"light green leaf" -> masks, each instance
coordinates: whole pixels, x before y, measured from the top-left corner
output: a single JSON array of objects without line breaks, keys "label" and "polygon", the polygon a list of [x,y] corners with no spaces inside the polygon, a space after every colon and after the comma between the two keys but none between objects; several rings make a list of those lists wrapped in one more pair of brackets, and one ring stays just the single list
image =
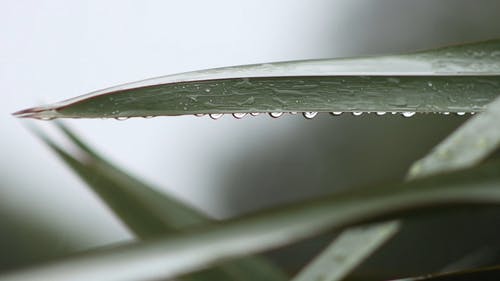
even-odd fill
[{"label": "light green leaf", "polygon": [[[61,123],[57,123],[59,127],[70,140],[81,149],[80,154],[72,155],[61,148],[40,131],[35,130],[36,134],[57,153],[100,197],[138,238],[146,239],[184,231],[191,226],[211,224],[212,220],[200,212],[182,203],[176,199],[159,192],[108,162],[89,147],[71,131]],[[264,258],[256,257],[249,257],[222,264],[219,268],[215,268],[208,272],[198,273],[183,279],[188,280],[206,280],[209,273],[212,278],[220,280],[286,280],[284,273]]]},{"label": "light green leaf", "polygon": [[[462,126],[433,149],[431,153],[422,159],[413,164],[409,172],[409,177],[414,178],[446,171],[469,167],[478,163],[484,159],[500,145],[500,127],[497,125],[500,120],[500,98],[488,105],[486,111],[471,119]],[[499,87],[496,92],[500,92]]]},{"label": "light green leaf", "polygon": [[340,229],[350,225],[373,221],[380,218],[399,217],[405,213],[425,208],[453,206],[457,204],[500,204],[500,162],[493,162],[475,168],[413,181],[403,184],[380,186],[347,192],[304,203],[296,204],[244,217],[216,226],[202,228],[174,236],[157,240],[120,246],[112,249],[91,252],[86,255],[71,258],[29,270],[0,276],[1,281],[12,280],[55,280],[145,280],[163,278],[170,278],[191,272],[230,258],[234,258],[285,245],[333,228]]},{"label": "light green leaf", "polygon": [[362,226],[349,229],[341,233],[328,247],[300,272],[297,276],[292,279],[294,281],[308,281],[319,280],[324,281],[341,280],[354,268],[362,261],[371,254],[390,237],[397,232],[400,225],[388,222],[376,224],[376,227],[372,226]]},{"label": "light green leaf", "polygon": [[491,265],[493,259],[495,260],[500,250],[500,243],[489,243],[485,245],[467,252],[457,259],[448,262],[446,266],[440,270],[437,274],[441,274],[453,272],[457,272],[461,271],[468,270],[475,267],[482,267],[486,265]]},{"label": "light green leaf", "polygon": [[14,115],[41,119],[64,118],[117,118],[171,115],[268,112],[389,112],[471,112],[480,111],[499,94],[500,80],[500,39],[484,42],[448,47],[429,51],[403,55],[287,62],[230,67],[185,73],[146,80],[105,89],[58,103],[19,111]]}]

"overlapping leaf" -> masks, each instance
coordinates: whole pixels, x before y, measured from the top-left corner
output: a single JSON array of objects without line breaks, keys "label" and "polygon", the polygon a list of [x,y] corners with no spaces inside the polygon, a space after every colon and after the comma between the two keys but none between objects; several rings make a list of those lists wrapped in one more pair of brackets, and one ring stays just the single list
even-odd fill
[{"label": "overlapping leaf", "polygon": [[216,226],[202,228],[179,235],[148,242],[136,243],[91,253],[84,256],[71,258],[35,269],[0,276],[1,281],[12,280],[68,280],[68,275],[73,280],[143,280],[176,277],[227,259],[243,256],[290,243],[333,228],[340,229],[349,225],[370,221],[383,217],[398,217],[407,212],[423,208],[452,206],[456,204],[500,204],[500,163],[494,162],[476,168],[443,175],[435,176],[402,184],[367,188],[348,192],[305,203],[296,204],[244,217]]}]

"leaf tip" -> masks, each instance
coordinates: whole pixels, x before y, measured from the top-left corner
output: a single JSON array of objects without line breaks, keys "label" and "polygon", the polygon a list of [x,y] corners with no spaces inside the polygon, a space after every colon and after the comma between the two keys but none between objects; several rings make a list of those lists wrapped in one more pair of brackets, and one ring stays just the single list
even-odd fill
[{"label": "leaf tip", "polygon": [[41,107],[36,107],[25,109],[12,113],[13,116],[19,118],[32,118],[42,120],[51,120],[57,118],[58,114],[57,111],[51,108],[44,106],[39,106]]}]

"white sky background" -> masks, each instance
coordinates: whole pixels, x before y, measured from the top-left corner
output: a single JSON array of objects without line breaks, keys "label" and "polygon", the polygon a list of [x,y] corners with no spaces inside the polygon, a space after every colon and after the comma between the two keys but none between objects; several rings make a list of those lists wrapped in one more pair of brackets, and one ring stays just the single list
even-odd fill
[{"label": "white sky background", "polygon": [[[14,1],[3,0],[0,5],[0,91],[2,98],[0,105],[0,176],[2,207],[35,216],[69,231],[65,235],[77,235],[89,243],[101,243],[127,238],[127,233],[94,196],[66,167],[16,120],[9,115],[13,111],[46,102],[54,102],[113,85],[174,73],[222,66],[361,54],[421,48],[455,41],[458,35],[442,29],[444,24],[462,24],[470,40],[486,38],[475,30],[484,30],[485,23],[496,20],[499,1],[376,1],[401,13],[387,13],[387,9],[375,9],[372,1],[283,0],[225,1],[62,1]],[[270,142],[286,141],[287,135],[298,127],[295,117],[274,119],[263,116],[238,120],[226,116],[217,122],[206,118],[184,117],[128,120],[124,122],[112,120],[78,120],[67,122],[93,146],[116,162],[153,183],[217,215],[217,195],[211,192],[218,182],[217,171],[224,168],[224,161],[235,151],[247,147],[258,147]],[[450,4],[464,2],[463,9],[449,12]],[[438,39],[424,40],[442,34]]]}]

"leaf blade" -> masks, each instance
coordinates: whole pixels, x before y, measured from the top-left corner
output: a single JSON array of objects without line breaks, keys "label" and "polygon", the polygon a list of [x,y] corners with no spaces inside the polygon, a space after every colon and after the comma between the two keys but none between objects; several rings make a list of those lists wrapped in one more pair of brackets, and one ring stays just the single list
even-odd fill
[{"label": "leaf blade", "polygon": [[[133,177],[128,173],[121,170],[100,156],[64,125],[58,122],[58,127],[75,145],[81,149],[81,154],[78,158],[65,151],[40,131],[33,129],[36,134],[83,180],[90,186],[110,208],[139,239],[148,239],[167,234],[178,233],[197,225],[208,225],[214,222],[209,217],[177,200],[157,191],[152,187]],[[220,267],[211,269],[207,272],[201,272],[186,276],[184,280],[206,280],[209,276],[218,280],[286,280],[286,275],[278,268],[264,257],[251,256],[221,264]]]},{"label": "leaf blade", "polygon": [[500,129],[496,125],[500,117],[500,98],[498,98],[489,104],[487,110],[468,121],[434,148],[427,156],[414,163],[410,169],[409,174],[409,178],[415,178],[423,176],[435,174],[441,172],[468,167],[478,163],[484,159],[497,148],[500,146]]},{"label": "leaf blade", "polygon": [[150,79],[105,89],[59,103],[18,111],[15,116],[44,119],[57,118],[108,118],[220,113],[283,112],[351,112],[355,111],[451,112],[465,112],[482,111],[487,103],[499,95],[494,89],[500,86],[500,39],[483,42],[403,55],[361,58],[302,61],[232,67],[193,72]]},{"label": "leaf blade", "polygon": [[0,276],[1,281],[22,280],[38,280],[42,278],[55,281],[68,279],[68,271],[73,280],[138,280],[158,278],[172,278],[226,259],[245,255],[287,244],[333,228],[341,228],[354,224],[371,221],[378,218],[399,215],[404,211],[417,210],[421,208],[452,206],[456,204],[500,204],[500,192],[498,187],[500,183],[499,162],[494,162],[476,168],[391,186],[384,186],[348,192],[309,202],[256,214],[242,218],[217,226],[198,230],[166,239],[132,244],[106,250],[98,251],[83,257],[78,257],[36,269]]},{"label": "leaf blade", "polygon": [[[358,227],[347,230],[343,232],[326,248],[292,279],[292,281],[304,281],[317,280],[328,281],[341,280],[363,260],[369,256],[373,252],[390,237],[397,232],[399,225],[391,222],[387,223],[377,224],[375,226],[363,227]],[[362,240],[362,246],[359,245]]]}]

